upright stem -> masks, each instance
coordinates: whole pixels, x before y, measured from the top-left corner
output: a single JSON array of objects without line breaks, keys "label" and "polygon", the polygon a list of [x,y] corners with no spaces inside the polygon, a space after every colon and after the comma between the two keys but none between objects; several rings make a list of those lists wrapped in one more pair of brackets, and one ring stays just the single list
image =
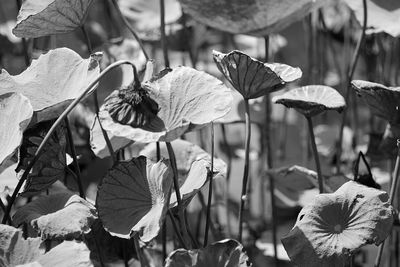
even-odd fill
[{"label": "upright stem", "polygon": [[[360,52],[360,48],[363,42],[365,37],[365,33],[367,25],[367,4],[366,0],[362,0],[363,2],[363,7],[364,15],[362,32],[356,46],[347,76],[345,84],[345,101],[348,102],[350,94],[350,84],[353,77],[359,56]],[[339,138],[337,146],[337,158],[336,167],[338,174],[340,171],[340,162],[342,151],[343,132],[346,120],[347,109],[344,109],[342,119],[340,127]]]},{"label": "upright stem", "polygon": [[[226,130],[225,125],[222,123],[220,124],[221,128],[221,132],[224,145],[225,146],[228,159],[227,164],[226,184],[226,192],[228,192],[229,188],[230,177],[232,162],[232,152],[227,140]],[[230,209],[228,208],[229,202],[229,194],[225,194],[226,199],[225,199],[227,224],[227,228],[228,236],[232,235],[231,234],[231,224],[229,219],[230,215]]]},{"label": "upright stem", "polygon": [[87,31],[84,25],[83,25],[80,27],[85,39],[86,44],[88,51],[89,54],[92,54],[93,52],[91,42]]},{"label": "upright stem", "polygon": [[137,256],[139,260],[141,267],[146,267],[147,265],[143,257],[143,255],[140,247],[138,234],[137,233],[132,237],[133,239],[135,248]]},{"label": "upright stem", "polygon": [[203,246],[206,247],[208,242],[208,236],[210,220],[211,210],[212,201],[213,181],[214,158],[214,125],[212,121],[211,123],[211,169],[208,175],[209,175],[209,188],[208,199],[206,215],[206,219],[205,232]]},{"label": "upright stem", "polygon": [[81,174],[79,165],[77,157],[73,139],[71,130],[68,118],[67,116],[65,119],[66,128],[67,132],[67,138],[71,154],[73,161],[74,166],[77,179],[77,181],[79,192],[81,198],[86,199],[85,194],[83,188]]},{"label": "upright stem", "polygon": [[247,186],[249,175],[249,155],[250,149],[251,129],[250,112],[248,99],[244,99],[245,107],[245,133],[246,131],[245,138],[245,155],[244,170],[242,182],[242,189],[240,202],[239,217],[239,231],[238,242],[242,242],[243,221],[243,217],[244,207],[247,200]]},{"label": "upright stem", "polygon": [[168,68],[170,67],[168,54],[168,48],[165,30],[165,4],[164,0],[160,0],[160,23],[161,41],[161,45],[163,50],[164,62],[166,68]]},{"label": "upright stem", "polygon": [[22,176],[19,180],[17,185],[11,197],[9,204],[2,220],[2,223],[5,224],[10,213],[13,204],[23,184],[27,178],[34,164],[36,163],[43,151],[44,147],[57,127],[67,116],[76,106],[80,101],[90,94],[92,90],[97,90],[93,89],[102,77],[108,73],[108,72],[117,67],[124,64],[128,64],[135,68],[135,65],[129,61],[125,60],[121,60],[114,63],[110,65],[103,71],[100,74],[95,80],[91,82],[87,88],[71,103],[57,119],[49,130],[36,151],[34,156],[32,160],[28,165]]},{"label": "upright stem", "polygon": [[[397,139],[397,145],[398,149],[397,154],[393,177],[389,195],[389,202],[392,206],[393,205],[395,197],[397,190],[399,180],[400,168],[400,139]],[[374,267],[379,267],[381,260],[383,252],[385,241],[384,241],[380,244]]]},{"label": "upright stem", "polygon": [[318,179],[319,192],[322,193],[324,192],[323,179],[320,164],[319,157],[315,140],[314,130],[313,129],[313,125],[311,117],[307,116],[306,117],[307,121],[309,130],[310,139],[313,152],[317,171]]}]

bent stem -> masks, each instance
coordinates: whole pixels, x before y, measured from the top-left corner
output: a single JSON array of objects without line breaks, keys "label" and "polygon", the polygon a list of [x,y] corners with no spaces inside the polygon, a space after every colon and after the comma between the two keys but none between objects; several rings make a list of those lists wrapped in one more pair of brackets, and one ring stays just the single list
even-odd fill
[{"label": "bent stem", "polygon": [[206,247],[208,242],[208,236],[210,220],[211,208],[212,201],[213,181],[214,158],[214,125],[212,121],[211,123],[211,169],[209,172],[209,187],[208,200],[206,214],[206,218],[205,233],[204,238],[203,247]]},{"label": "bent stem", "polygon": [[314,132],[313,127],[313,125],[311,117],[307,116],[306,117],[307,121],[309,130],[310,139],[313,153],[317,171],[318,178],[318,182],[319,192],[322,193],[324,192],[324,186],[322,174],[320,164],[318,153],[316,145]]},{"label": "bent stem", "polygon": [[[399,177],[400,171],[400,139],[397,139],[397,148],[398,148],[396,160],[392,182],[389,195],[389,202],[392,206],[393,205],[395,197],[397,190]],[[385,241],[384,241],[380,244],[377,256],[375,262],[374,267],[379,267],[381,260],[383,252]]]},{"label": "bent stem", "polygon": [[[106,75],[108,72],[117,67],[124,64],[132,65],[132,68],[136,69],[135,65],[129,61],[125,60],[121,60],[114,63],[110,65],[100,73],[100,74],[95,80],[91,82],[83,92],[71,103],[57,119],[49,130],[36,151],[34,156],[32,160],[28,165],[26,169],[20,179],[11,197],[10,202],[4,215],[2,221],[3,224],[5,224],[10,213],[13,204],[23,184],[26,180],[32,168],[42,154],[44,147],[49,140],[51,136],[56,129],[73,109],[77,106],[79,102],[92,93],[92,91],[98,88],[94,88],[102,77]],[[111,146],[110,154],[114,155]]]},{"label": "bent stem", "polygon": [[243,216],[244,208],[247,198],[247,186],[249,174],[249,155],[250,149],[251,129],[250,112],[248,99],[244,99],[245,107],[245,155],[244,170],[242,182],[242,189],[240,202],[239,217],[239,231],[238,242],[242,242],[243,220]]}]

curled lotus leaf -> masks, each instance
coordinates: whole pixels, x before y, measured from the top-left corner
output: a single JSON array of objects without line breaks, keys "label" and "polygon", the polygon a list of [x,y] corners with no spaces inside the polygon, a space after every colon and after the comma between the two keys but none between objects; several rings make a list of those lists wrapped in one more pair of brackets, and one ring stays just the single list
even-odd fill
[{"label": "curled lotus leaf", "polygon": [[40,56],[37,60],[33,60],[31,64],[25,71],[18,75],[12,76],[5,70],[1,70],[0,75],[0,94],[15,92],[21,93],[29,99],[34,111],[34,115],[31,124],[42,121],[57,118],[71,101],[81,94],[87,85],[95,79],[99,73],[99,54],[92,55],[89,59],[83,59],[75,52],[67,48],[58,48]]},{"label": "curled lotus leaf", "polygon": [[94,206],[87,201],[71,193],[57,193],[36,199],[22,207],[18,209],[13,218],[14,224],[19,225],[23,223],[30,223],[34,229],[38,230],[43,240],[44,239],[56,239],[60,240],[69,239],[80,239],[85,234],[90,231],[91,226],[97,217],[96,210]]},{"label": "curled lotus leaf", "polygon": [[362,247],[368,244],[374,244],[378,245],[384,241],[390,233],[393,223],[394,218],[393,216],[394,210],[388,201],[388,196],[386,192],[371,188],[352,181],[349,181],[341,186],[336,192],[328,194],[318,194],[311,203],[303,208],[299,214],[295,225],[288,235],[283,238],[282,242],[290,258],[296,265],[313,267],[320,266],[343,266],[350,256]]},{"label": "curled lotus leaf", "polygon": [[[400,37],[400,2],[391,0],[367,0],[367,34],[372,34],[377,33],[384,32],[394,37]],[[363,11],[363,5],[362,1],[345,0],[345,2],[354,12],[356,18],[362,26],[364,18]]]},{"label": "curled lotus leaf", "polygon": [[[188,203],[191,199],[203,186],[209,179],[209,172],[211,168],[211,156],[198,146],[185,140],[178,139],[171,142],[171,144],[175,153],[177,164],[178,173],[179,175],[178,182],[180,186],[180,192],[182,196],[182,200]],[[225,162],[218,158],[214,158],[214,162],[213,179],[225,177],[227,169]],[[149,159],[155,162],[157,161],[156,144],[149,144],[138,154],[146,156]],[[169,158],[168,153],[165,143],[160,143],[160,155],[164,158]],[[177,204],[176,193],[173,191],[170,201],[170,206],[174,206]]]},{"label": "curled lotus leaf", "polygon": [[304,115],[310,117],[314,116],[327,110],[336,110],[340,113],[345,107],[345,101],[343,97],[334,89],[328,86],[318,85],[310,85],[297,88],[293,89],[281,95],[272,98],[273,103],[282,104],[288,108],[294,108]]},{"label": "curled lotus leaf", "polygon": [[14,155],[16,151],[19,147],[22,141],[23,132],[29,124],[32,117],[33,111],[32,107],[28,99],[24,96],[18,93],[8,93],[0,96],[0,126],[3,130],[0,132],[0,144],[1,148],[0,157],[0,165],[2,165]]},{"label": "curled lotus leaf", "polygon": [[193,0],[179,0],[185,13],[189,14],[196,20],[204,24],[217,29],[233,33],[243,33],[263,37],[270,33],[278,32],[282,29],[294,22],[301,19],[313,10],[317,9],[330,2],[329,0],[299,0],[295,1],[287,0],[205,0],[201,1]]},{"label": "curled lotus leaf", "polygon": [[[156,118],[146,128],[147,130],[124,125],[114,122],[110,115],[103,105],[100,110],[99,115],[103,128],[113,136],[125,138],[137,142],[148,143],[158,141],[172,141],[178,138],[185,133],[201,127],[227,114],[231,107],[232,97],[231,90],[224,85],[221,81],[210,75],[192,68],[186,67],[178,67],[169,72],[165,71],[156,76],[152,79],[143,83],[143,88],[148,90],[149,96],[158,104],[159,110]],[[115,150],[119,149],[118,144],[112,144]],[[91,129],[98,129],[95,124]]]},{"label": "curled lotus leaf", "polygon": [[61,0],[43,0],[39,1],[33,0],[27,0],[23,2],[17,18],[17,24],[13,30],[13,33],[17,36],[23,38],[37,38],[43,36],[70,32],[83,25],[87,13],[92,0],[71,0],[67,1]]},{"label": "curled lotus leaf", "polygon": [[124,238],[129,239],[133,233],[138,233],[141,240],[147,243],[156,236],[160,230],[168,208],[168,201],[171,193],[173,173],[168,161],[164,160],[154,163],[142,156],[141,156],[126,162],[119,162],[109,170],[98,189],[96,200],[96,204],[99,216],[106,230],[112,235]]},{"label": "curled lotus leaf", "polygon": [[288,65],[277,63],[264,63],[247,55],[239,51],[235,50],[227,54],[224,54],[217,51],[213,51],[213,58],[218,68],[225,77],[240,94],[246,99],[250,99],[259,97],[278,90],[282,89],[285,84],[301,78],[302,74],[301,70],[298,68],[294,68]]},{"label": "curled lotus leaf", "polygon": [[45,252],[45,248],[41,246],[42,242],[41,238],[32,238],[24,239],[22,230],[13,227],[8,225],[0,224],[0,266],[17,266],[25,264],[33,261]]},{"label": "curled lotus leaf", "polygon": [[400,98],[400,87],[387,87],[381,84],[366,81],[358,80],[353,80],[351,83],[353,87],[357,92],[365,101],[370,108],[372,113],[377,116],[388,121],[392,126],[400,124],[400,112],[399,108]]},{"label": "curled lotus leaf", "polygon": [[217,267],[232,266],[244,267],[251,266],[251,263],[249,262],[247,254],[243,251],[243,247],[238,241],[231,239],[224,239],[226,240],[219,241],[205,247],[206,248],[191,250],[179,249],[174,251],[170,254],[166,260],[165,267],[182,267],[186,266],[197,267],[206,267],[213,266]]}]

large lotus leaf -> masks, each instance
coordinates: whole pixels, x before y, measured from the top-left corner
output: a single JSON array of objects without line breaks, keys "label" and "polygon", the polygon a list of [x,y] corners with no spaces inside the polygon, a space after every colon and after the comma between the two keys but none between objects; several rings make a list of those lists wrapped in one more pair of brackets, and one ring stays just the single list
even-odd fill
[{"label": "large lotus leaf", "polygon": [[[132,127],[114,122],[103,105],[100,111],[100,119],[105,130],[115,136],[123,137],[138,142],[148,143],[156,141],[172,141],[178,138],[183,134],[194,129],[201,127],[223,116],[228,113],[231,107],[232,97],[230,90],[220,81],[214,77],[203,72],[187,67],[178,67],[173,70],[149,81],[143,83],[143,87],[148,91],[151,98],[156,101],[159,107],[159,111],[156,118],[148,128],[150,131]],[[113,144],[115,150],[120,148]]]},{"label": "large lotus leaf", "polygon": [[300,112],[304,115],[309,117],[314,116],[326,110],[336,110],[340,113],[345,107],[345,101],[343,97],[334,89],[328,86],[318,85],[309,85],[294,89],[293,89],[281,95],[273,97],[272,102],[282,104],[289,108],[294,108]]},{"label": "large lotus leaf", "polygon": [[196,20],[202,23],[217,29],[233,33],[244,33],[263,37],[270,33],[277,32],[294,22],[299,20],[313,10],[318,8],[331,1],[328,0],[299,0],[295,1],[289,0],[205,0],[201,1],[193,0],[179,0],[184,11],[192,16]]},{"label": "large lotus leaf", "polygon": [[179,249],[174,251],[170,254],[166,260],[165,267],[183,267],[187,266],[196,267],[211,267],[209,266],[218,267],[233,266],[242,267],[251,266],[247,254],[243,251],[243,247],[238,241],[231,239],[226,239],[212,244],[205,247],[206,248],[191,250]]},{"label": "large lotus leaf", "polygon": [[352,181],[349,181],[340,187],[336,192],[329,194],[321,194],[315,197],[313,201],[301,210],[294,228],[281,240],[292,261],[298,266],[305,266],[309,267],[318,266],[343,266],[350,256],[362,247],[368,244],[374,244],[378,245],[384,241],[386,237],[390,234],[393,223],[393,214],[394,210],[388,201],[388,196],[386,192],[365,186]]},{"label": "large lotus leaf", "polygon": [[[397,38],[400,34],[400,2],[395,0],[366,0],[367,4],[367,33],[370,34],[384,32]],[[353,10],[358,21],[362,25],[364,20],[363,1],[345,0],[348,6]]]},{"label": "large lotus leaf", "polygon": [[38,230],[43,240],[44,239],[80,239],[83,235],[89,231],[92,224],[97,217],[96,210],[94,206],[87,201],[71,193],[57,193],[36,199],[22,207],[18,209],[13,218],[14,224],[19,225],[23,223],[30,223],[34,229]]},{"label": "large lotus leaf", "polygon": [[[42,153],[30,172],[26,181],[22,195],[27,196],[31,196],[37,194],[46,189],[58,180],[65,178],[66,156],[66,147],[65,126],[61,123],[53,133],[48,141],[45,145]],[[43,139],[52,125],[52,121],[44,121],[25,131],[23,138],[23,142],[20,149],[20,158],[18,166],[16,170],[21,176],[29,164],[33,159],[35,154]]]},{"label": "large lotus leaf", "polygon": [[41,247],[42,240],[39,238],[32,238],[24,239],[23,234],[21,230],[13,227],[2,224],[0,224],[0,266],[8,267],[9,266],[15,266],[23,264],[34,261],[36,259],[45,252],[45,249]]},{"label": "large lotus leaf", "polygon": [[0,75],[0,95],[10,92],[17,92],[21,93],[29,99],[34,111],[34,116],[33,121],[38,122],[58,117],[69,103],[80,94],[82,93],[86,86],[98,76],[99,72],[99,65],[98,61],[100,56],[96,54],[88,59],[83,59],[75,52],[67,48],[58,48],[40,56],[37,60],[33,60],[31,64],[25,71],[18,75],[12,76],[5,70],[1,70]]},{"label": "large lotus leaf", "polygon": [[18,93],[8,93],[0,96],[0,128],[3,129],[0,133],[0,145],[1,149],[0,154],[0,166],[13,155],[20,145],[22,140],[23,132],[26,128],[30,122],[33,112],[32,106],[27,98],[22,95]]},{"label": "large lotus leaf", "polygon": [[19,37],[30,38],[36,38],[48,35],[70,32],[83,25],[87,12],[92,0],[42,0],[38,1],[34,0],[25,0],[23,3],[17,18],[17,24],[13,31],[14,34]]},{"label": "large lotus leaf", "polygon": [[168,201],[171,191],[173,173],[168,161],[164,160],[154,163],[142,156],[126,162],[119,162],[109,170],[98,189],[98,193],[96,199],[96,204],[100,218],[106,230],[115,236],[129,239],[132,233],[138,232],[142,241],[148,242],[156,236],[161,228],[166,213],[168,208]]},{"label": "large lotus leaf", "polygon": [[351,82],[352,86],[357,92],[358,94],[362,96],[370,108],[373,114],[386,120],[393,125],[400,124],[400,113],[399,109],[400,97],[400,87],[387,87],[381,84],[365,81],[359,80],[355,80]]},{"label": "large lotus leaf", "polygon": [[283,88],[286,83],[292,82],[298,79],[303,75],[299,68],[294,68],[288,65],[276,63],[271,64],[261,62],[237,50],[224,54],[213,50],[213,58],[218,68],[237,91],[246,99],[250,99],[259,97]]}]

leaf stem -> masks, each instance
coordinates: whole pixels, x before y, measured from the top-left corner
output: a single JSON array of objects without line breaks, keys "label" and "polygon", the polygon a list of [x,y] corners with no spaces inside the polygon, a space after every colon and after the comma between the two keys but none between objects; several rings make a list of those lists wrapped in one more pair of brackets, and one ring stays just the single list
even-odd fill
[{"label": "leaf stem", "polygon": [[187,249],[188,248],[183,238],[176,222],[170,209],[168,209],[168,214],[170,218],[172,224],[175,232],[178,237],[179,242],[180,240],[181,246],[185,249]]},{"label": "leaf stem", "polygon": [[206,221],[204,238],[203,247],[206,247],[208,242],[208,237],[210,220],[211,210],[212,201],[213,181],[214,160],[214,125],[212,121],[211,123],[211,169],[208,174],[209,176],[209,185],[208,200],[206,214]]},{"label": "leaf stem", "polygon": [[118,4],[116,0],[112,0],[112,2],[115,8],[123,22],[128,29],[134,37],[138,43],[147,61],[149,60],[149,57],[144,47],[144,45],[142,41],[138,35],[132,27],[129,22],[122,13]]},{"label": "leaf stem", "polygon": [[[400,170],[400,139],[397,139],[397,149],[398,147],[396,161],[394,171],[394,173],[390,190],[389,195],[389,202],[392,206],[393,205],[398,186]],[[384,241],[380,244],[374,267],[379,267],[381,260],[381,259],[383,252],[385,241]]]},{"label": "leaf stem", "polygon": [[313,153],[317,171],[318,178],[318,182],[319,192],[322,193],[324,192],[324,186],[322,174],[321,169],[318,152],[317,149],[313,127],[313,125],[311,117],[307,116],[306,117],[307,121],[309,130],[309,134],[312,148]]},{"label": "leaf stem", "polygon": [[[227,158],[227,164],[226,185],[226,191],[227,193],[229,189],[230,175],[232,167],[232,152],[227,139],[226,129],[225,124],[222,123],[220,124],[223,143],[226,150]],[[232,235],[231,234],[231,226],[229,218],[230,216],[230,209],[228,208],[229,198],[229,194],[226,193],[225,196],[226,197],[225,202],[226,208],[227,228],[228,236]]]},{"label": "leaf stem", "polygon": [[146,267],[147,265],[144,258],[140,247],[138,234],[137,233],[133,235],[132,238],[134,242],[134,245],[141,267]]},{"label": "leaf stem", "polygon": [[136,68],[134,64],[129,61],[125,60],[121,60],[114,63],[110,65],[104,70],[100,73],[98,77],[88,85],[85,89],[64,111],[57,119],[49,130],[36,151],[34,156],[32,160],[28,165],[26,169],[20,179],[11,197],[10,202],[4,215],[2,221],[4,225],[10,213],[13,204],[23,184],[27,178],[32,168],[42,154],[44,147],[57,127],[67,116],[75,107],[79,102],[92,93],[92,91],[97,89],[97,87],[93,89],[97,84],[101,78],[113,69],[121,65],[126,64],[130,65],[134,68]]},{"label": "leaf stem", "polygon": [[169,68],[170,66],[168,54],[168,47],[166,35],[165,30],[165,4],[164,0],[160,0],[160,24],[161,40],[161,44],[163,52],[164,62],[166,68]]},{"label": "leaf stem", "polygon": [[243,216],[244,208],[247,198],[247,186],[249,175],[249,157],[250,149],[251,129],[250,116],[249,101],[248,99],[244,99],[245,107],[245,156],[244,169],[242,183],[242,189],[240,202],[239,217],[239,232],[238,241],[242,243],[243,221]]}]

